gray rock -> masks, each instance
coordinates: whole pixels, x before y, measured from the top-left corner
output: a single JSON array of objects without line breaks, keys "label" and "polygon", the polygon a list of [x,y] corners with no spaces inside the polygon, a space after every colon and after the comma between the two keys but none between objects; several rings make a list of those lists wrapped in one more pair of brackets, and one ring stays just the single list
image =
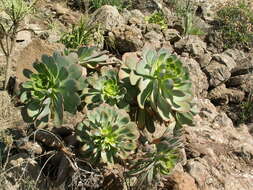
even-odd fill
[{"label": "gray rock", "polygon": [[205,71],[208,76],[209,80],[209,85],[213,87],[215,87],[223,83],[224,83],[230,78],[231,74],[227,66],[218,62],[214,60],[212,60],[210,64],[206,67],[205,66]]},{"label": "gray rock", "polygon": [[232,56],[229,55],[228,53],[224,52],[224,53],[213,55],[213,59],[217,61],[222,64],[226,65],[229,70],[230,71],[236,67],[236,63]]},{"label": "gray rock", "polygon": [[123,26],[113,28],[111,32],[109,32],[109,39],[108,39],[111,47],[116,50],[123,54],[123,53],[127,52],[131,52],[140,50],[143,46],[144,45],[143,40],[143,38],[141,30],[136,27],[132,26],[133,27],[126,25],[121,25]]},{"label": "gray rock", "polygon": [[208,83],[206,75],[203,73],[198,63],[194,59],[186,57],[182,57],[181,59],[184,64],[185,65],[187,66],[190,73],[190,77],[192,82],[192,89],[195,96],[200,97],[204,97],[207,95]]},{"label": "gray rock", "polygon": [[237,75],[249,74],[249,73],[253,71],[253,54],[251,54],[253,53],[249,54],[249,56],[240,60],[237,65],[231,72],[234,76]]},{"label": "gray rock", "polygon": [[197,60],[200,65],[201,68],[205,68],[210,62],[212,59],[211,53],[208,52],[208,53],[203,54],[199,56]]},{"label": "gray rock", "polygon": [[192,36],[182,38],[182,39],[175,43],[175,47],[176,51],[180,53],[181,52],[187,52],[194,56],[200,57],[200,56],[204,54],[207,46],[205,42],[204,42],[197,36],[196,36],[190,35]]},{"label": "gray rock", "polygon": [[163,39],[163,35],[154,31],[151,31],[147,33],[143,36],[148,40],[151,41],[161,41]]},{"label": "gray rock", "polygon": [[162,47],[161,46],[161,42],[163,39],[163,35],[158,33],[154,31],[149,31],[151,32],[146,33],[144,36],[147,41],[146,43],[149,43],[153,45],[153,47],[158,48]]},{"label": "gray rock", "polygon": [[243,91],[236,89],[232,89],[226,88],[225,84],[223,84],[211,90],[208,95],[208,98],[215,102],[220,104],[237,103],[241,103],[243,100],[245,96],[245,93]]},{"label": "gray rock", "polygon": [[235,87],[240,89],[244,91],[245,92],[249,93],[253,91],[253,76],[250,72],[249,74],[241,75],[236,76],[232,77],[226,82],[227,86],[231,87]]},{"label": "gray rock", "polygon": [[179,40],[180,38],[180,34],[177,30],[173,29],[167,29],[163,31],[165,38],[165,40],[172,42],[175,42]]},{"label": "gray rock", "polygon": [[146,22],[145,21],[145,17],[140,10],[136,9],[129,11],[125,9],[124,8],[122,15],[124,18],[126,23],[129,23],[131,25],[135,25],[139,27],[140,28],[144,28],[142,29],[146,28],[144,27]]},{"label": "gray rock", "polygon": [[149,23],[145,26],[147,27],[147,32],[154,31],[158,33],[161,33],[162,30],[160,25],[158,24],[153,23]]},{"label": "gray rock", "polygon": [[116,7],[111,6],[107,5],[105,5],[95,11],[92,15],[90,19],[89,23],[94,24],[100,24],[103,29],[110,31],[112,30],[112,28],[119,26],[125,23],[124,19],[119,13]]}]

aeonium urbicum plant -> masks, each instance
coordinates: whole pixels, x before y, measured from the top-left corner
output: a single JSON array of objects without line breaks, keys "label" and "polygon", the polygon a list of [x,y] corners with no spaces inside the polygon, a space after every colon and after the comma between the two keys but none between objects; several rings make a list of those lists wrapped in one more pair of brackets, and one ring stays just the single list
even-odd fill
[{"label": "aeonium urbicum plant", "polygon": [[138,104],[140,108],[144,110],[147,105],[151,106],[153,110],[155,110],[164,121],[169,122],[174,125],[181,126],[184,124],[192,125],[192,118],[194,114],[193,107],[193,97],[191,91],[191,82],[189,76],[188,70],[184,67],[182,63],[175,55],[171,55],[166,49],[162,49],[158,52],[150,49],[143,52],[142,59],[138,59],[134,62],[125,61],[125,65],[122,68],[121,75],[122,73],[123,77],[128,76],[130,79],[132,85],[138,85],[139,91],[140,91],[137,97]]},{"label": "aeonium urbicum plant", "polygon": [[180,155],[178,150],[181,144],[179,139],[175,137],[171,136],[164,136],[156,140],[158,141],[153,143],[148,146],[150,146],[147,152],[144,152],[143,157],[138,160],[134,165],[132,169],[128,172],[126,172],[126,176],[130,178],[134,176],[138,178],[137,179],[134,184],[134,189],[143,189],[143,185],[146,189],[148,187],[152,187],[156,186],[163,176],[169,175],[174,168],[176,164],[180,161]]},{"label": "aeonium urbicum plant", "polygon": [[76,134],[77,138],[83,145],[82,147],[83,155],[89,158],[93,162],[100,162],[110,164],[114,163],[117,159],[126,159],[129,154],[133,153],[137,146],[137,141],[139,134],[135,123],[131,121],[129,116],[124,110],[113,107],[106,104],[101,104],[100,106],[92,110],[89,110],[87,114],[87,118],[77,126]]},{"label": "aeonium urbicum plant", "polygon": [[61,125],[63,118],[63,112],[66,111],[75,114],[77,107],[81,102],[78,92],[82,87],[82,71],[80,66],[74,63],[76,62],[75,57],[69,56],[62,56],[56,53],[51,56],[43,55],[40,62],[35,62],[33,66],[36,72],[33,72],[29,70],[24,70],[24,74],[29,80],[22,84],[22,89],[20,99],[25,105],[22,114],[25,120],[28,120],[36,123],[36,126],[43,121],[48,122],[46,121],[54,120],[57,125]]},{"label": "aeonium urbicum plant", "polygon": [[119,107],[120,108],[127,108],[127,104],[125,100],[125,96],[127,92],[127,91],[123,83],[119,80],[118,73],[117,69],[108,67],[102,67],[100,71],[101,71],[101,75],[100,75],[96,72],[91,76],[87,78],[88,88],[85,88],[82,93],[83,97],[88,109],[91,109],[101,104],[102,103],[106,103],[110,105]]}]

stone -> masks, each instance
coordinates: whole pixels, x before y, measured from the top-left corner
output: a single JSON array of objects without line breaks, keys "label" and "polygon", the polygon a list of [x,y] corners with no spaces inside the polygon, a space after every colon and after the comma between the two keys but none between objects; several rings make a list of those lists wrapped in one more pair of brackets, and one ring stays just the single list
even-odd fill
[{"label": "stone", "polygon": [[89,23],[92,24],[100,24],[101,28],[106,29],[104,30],[111,31],[112,29],[113,28],[125,24],[124,18],[120,15],[116,7],[111,6],[107,5],[105,5],[95,11],[91,16]]},{"label": "stone", "polygon": [[209,86],[208,81],[206,76],[202,71],[198,63],[194,59],[186,57],[181,57],[180,59],[188,69],[190,73],[190,77],[192,82],[192,90],[194,95],[198,97],[204,97],[207,95],[207,91]]},{"label": "stone", "polygon": [[200,55],[197,59],[198,63],[199,63],[201,68],[205,68],[210,62],[212,59],[211,53],[207,52],[209,53],[206,53],[202,55]]},{"label": "stone", "polygon": [[177,190],[198,190],[196,183],[195,185],[195,180],[187,173],[186,172],[182,172],[176,171],[177,172],[173,172],[168,178],[169,184],[171,184],[170,187],[170,189]]},{"label": "stone", "polygon": [[116,49],[120,53],[122,54],[126,52],[132,52],[140,50],[143,46],[143,38],[141,30],[136,27],[125,25],[123,25],[120,27],[113,28],[111,32],[109,32],[109,43],[111,47],[111,48]]},{"label": "stone", "polygon": [[180,34],[177,30],[173,29],[167,29],[163,31],[165,38],[165,40],[170,41],[172,43],[173,43],[179,40],[180,38]]},{"label": "stone", "polygon": [[230,87],[235,87],[242,90],[247,93],[249,93],[253,91],[253,76],[250,72],[249,74],[234,76],[229,79],[226,83],[227,86]]},{"label": "stone", "polygon": [[212,60],[208,66],[206,66],[204,70],[207,75],[209,80],[209,84],[211,87],[215,87],[223,83],[224,83],[230,78],[231,74],[229,70],[226,65],[220,63],[214,60]]},{"label": "stone", "polygon": [[245,96],[245,93],[243,91],[236,89],[232,89],[226,88],[226,85],[224,84],[221,85],[211,90],[208,95],[208,98],[216,103],[220,104],[237,103],[241,103],[243,100]]},{"label": "stone", "polygon": [[247,57],[240,60],[237,65],[231,72],[233,76],[247,74],[249,74],[250,71],[253,71],[253,54],[249,54],[249,56],[247,56]]},{"label": "stone", "polygon": [[234,59],[233,58],[233,57],[226,53],[223,53],[219,54],[213,55],[213,59],[217,61],[222,64],[226,65],[229,71],[233,71],[231,70],[234,69],[236,66],[237,65]]},{"label": "stone", "polygon": [[192,35],[190,35],[190,36],[182,38],[182,39],[175,43],[175,47],[176,51],[180,53],[185,52],[187,52],[194,56],[199,57],[205,53],[206,49],[207,46],[205,42],[201,40],[198,36]]},{"label": "stone", "polygon": [[147,33],[143,36],[148,40],[151,41],[161,41],[163,39],[163,35],[158,33],[154,31],[151,31]]},{"label": "stone", "polygon": [[147,33],[144,35],[145,40],[146,38],[146,43],[149,43],[153,45],[153,47],[158,48],[160,48],[161,44],[161,42],[163,39],[163,35],[158,33],[154,31],[151,31]]}]

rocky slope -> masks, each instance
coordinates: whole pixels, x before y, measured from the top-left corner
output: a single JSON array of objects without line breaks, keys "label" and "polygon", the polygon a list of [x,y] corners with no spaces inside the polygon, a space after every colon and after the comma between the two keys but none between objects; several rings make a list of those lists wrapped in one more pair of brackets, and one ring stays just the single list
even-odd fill
[{"label": "rocky slope", "polygon": [[[91,23],[96,23],[101,24],[105,31],[104,35],[108,36],[108,40],[107,45],[113,43],[113,51],[121,55],[127,52],[137,52],[147,47],[164,48],[170,49],[171,53],[177,54],[183,62],[189,69],[193,85],[193,90],[198,107],[199,113],[195,118],[195,127],[184,127],[184,161],[178,164],[171,176],[165,179],[163,189],[184,190],[253,190],[253,130],[251,122],[253,123],[253,119],[249,120],[247,124],[236,125],[239,117],[236,112],[240,111],[238,104],[245,100],[249,94],[253,89],[253,80],[252,73],[248,72],[253,70],[253,52],[245,52],[241,50],[231,49],[224,51],[214,46],[212,42],[206,40],[209,36],[200,36],[192,35],[184,37],[180,35],[180,28],[178,28],[177,19],[166,6],[165,1],[147,1],[137,4],[139,9],[130,10],[126,10],[120,13],[116,8],[109,6],[105,6],[95,12],[91,17]],[[39,33],[33,38],[23,36],[25,47],[17,47],[17,55],[13,59],[20,64],[16,70],[18,80],[23,81],[24,79],[21,73],[23,68],[30,67],[31,62],[45,53],[50,53],[55,49],[63,48],[58,44],[52,43],[55,33],[48,31],[42,31],[48,33],[48,39],[50,42],[37,38],[42,37]],[[198,18],[200,25],[204,31],[209,31],[211,26],[209,21],[213,20],[214,7],[217,7],[221,1],[200,1],[199,7],[202,11]],[[146,24],[145,17],[148,12],[161,8],[165,12],[170,24],[170,28],[163,30],[158,24]],[[77,13],[72,13],[63,9],[59,4],[57,9],[50,9],[62,18],[74,20],[70,18]],[[34,27],[33,23],[27,24]]]}]

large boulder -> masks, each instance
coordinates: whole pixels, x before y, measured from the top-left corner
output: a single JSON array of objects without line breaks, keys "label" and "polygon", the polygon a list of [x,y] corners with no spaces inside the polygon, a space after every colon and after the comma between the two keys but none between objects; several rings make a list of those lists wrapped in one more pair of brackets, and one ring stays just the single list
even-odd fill
[{"label": "large boulder", "polygon": [[116,7],[111,6],[107,5],[105,5],[95,11],[92,15],[89,22],[92,24],[98,24],[104,29],[108,31],[111,31],[112,29],[113,28],[121,25],[125,23],[125,22],[124,18],[120,15]]}]

